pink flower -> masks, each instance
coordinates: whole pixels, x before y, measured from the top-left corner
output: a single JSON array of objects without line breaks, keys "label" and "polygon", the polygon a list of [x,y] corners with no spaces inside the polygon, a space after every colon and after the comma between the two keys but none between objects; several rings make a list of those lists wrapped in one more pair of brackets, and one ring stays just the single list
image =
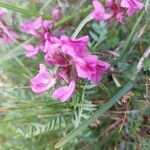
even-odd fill
[{"label": "pink flower", "polygon": [[102,77],[104,73],[106,73],[111,66],[110,64],[104,61],[100,60],[98,60],[98,62],[96,66],[95,70],[92,74],[92,78],[91,78],[94,83],[97,83],[102,80]]},{"label": "pink flower", "polygon": [[64,86],[59,88],[55,90],[52,96],[54,99],[57,99],[61,101],[62,102],[64,102],[70,99],[71,98],[75,91],[75,81],[71,81],[69,85],[70,86]]},{"label": "pink flower", "polygon": [[25,53],[26,57],[34,58],[38,53],[39,52],[39,48],[37,47],[34,48],[33,45],[29,44],[24,45],[23,48],[27,51]]},{"label": "pink flower", "polygon": [[123,12],[119,12],[116,14],[116,18],[120,23],[124,24],[125,23],[125,19],[124,14]]},{"label": "pink flower", "polygon": [[71,59],[75,57],[81,57],[85,55],[87,55],[87,49],[88,51],[87,44],[89,41],[89,37],[87,36],[82,37],[78,39],[72,39],[67,36],[63,35],[64,36],[61,36],[60,40],[57,39],[54,44],[50,43],[47,46],[47,42],[49,42],[49,40],[46,42],[47,52],[45,56],[45,61],[52,65],[61,65],[65,66],[71,64],[69,63],[73,61],[68,61]]},{"label": "pink flower", "polygon": [[56,81],[55,78],[53,78],[51,74],[49,74],[51,73],[47,71],[44,65],[45,64],[40,64],[40,68],[39,72],[35,77],[31,79],[31,85],[32,91],[39,94],[44,92],[48,90],[54,85]]},{"label": "pink flower", "polygon": [[87,45],[89,41],[89,36],[84,36],[80,38],[76,39],[72,39],[67,36],[63,35],[60,40],[61,40],[62,49],[61,50],[63,53],[68,55],[72,57],[81,57],[85,55],[86,55],[88,50]]},{"label": "pink flower", "polygon": [[0,32],[0,37],[1,39],[9,44],[13,44],[13,43],[18,37],[17,33],[5,22],[5,19],[4,21],[2,17],[6,15],[6,12],[2,11],[0,11],[0,25],[1,23]]},{"label": "pink flower", "polygon": [[7,13],[1,10],[0,11],[0,20],[3,16],[7,15],[5,14]]},{"label": "pink flower", "polygon": [[78,77],[87,79],[91,79],[92,72],[95,71],[95,68],[97,64],[98,59],[97,58],[95,55],[90,55],[86,56],[81,58],[82,57],[78,57],[75,59],[74,60],[77,72]]},{"label": "pink flower", "polygon": [[102,75],[110,68],[110,64],[107,63],[103,61],[99,60],[98,60],[97,56],[93,55],[89,55],[82,58],[79,58],[75,59],[75,63],[77,71],[78,77],[83,78],[85,78],[91,81],[96,83],[100,81],[102,79]]},{"label": "pink flower", "polygon": [[115,2],[112,0],[106,0],[106,4],[110,10],[111,14],[111,18],[116,18],[120,23],[124,24],[125,22],[125,9],[120,6],[120,3]]},{"label": "pink flower", "polygon": [[59,21],[61,18],[61,16],[62,12],[60,7],[56,7],[58,8],[54,8],[52,11],[52,16],[55,21]]},{"label": "pink flower", "polygon": [[125,8],[127,8],[127,12],[128,16],[132,16],[136,11],[141,10],[144,6],[145,5],[137,0],[122,0],[121,2],[121,6]]},{"label": "pink flower", "polygon": [[105,12],[105,9],[103,5],[97,0],[93,0],[92,3],[94,7],[94,10],[91,14],[93,18],[97,21],[101,21],[108,20],[111,16],[111,15]]},{"label": "pink flower", "polygon": [[44,35],[42,43],[43,43],[43,52],[46,53],[49,51],[52,51],[50,50],[54,48],[52,48],[54,44],[55,45],[59,45],[58,44],[60,40],[49,32],[46,32]]},{"label": "pink flower", "polygon": [[37,19],[33,21],[29,21],[22,24],[21,23],[21,28],[26,32],[36,37],[39,37],[39,33],[38,35],[37,30],[38,30],[42,27],[43,23],[42,17],[38,17]]},{"label": "pink flower", "polygon": [[46,31],[48,31],[49,27],[51,28],[53,26],[54,22],[50,20],[44,20],[42,24],[43,29]]},{"label": "pink flower", "polygon": [[[100,65],[100,61],[98,60],[97,56],[88,54],[87,50],[87,44],[89,40],[89,37],[87,36],[82,37],[78,39],[72,39],[66,36],[62,36],[60,40],[57,44],[52,44],[49,46],[49,50],[46,54],[45,57],[45,61],[49,64],[55,66],[55,65],[59,65],[59,73],[56,75],[60,78],[64,78],[62,79],[69,80],[67,79],[72,78],[75,80],[78,78],[82,78],[87,79],[94,82],[99,82],[101,78],[102,75],[105,71],[102,72],[103,68],[107,68],[106,71],[108,68],[108,63],[101,61],[102,65]],[[106,64],[103,66],[104,62]],[[61,74],[62,72],[62,76]],[[98,77],[99,75],[99,79]]]}]

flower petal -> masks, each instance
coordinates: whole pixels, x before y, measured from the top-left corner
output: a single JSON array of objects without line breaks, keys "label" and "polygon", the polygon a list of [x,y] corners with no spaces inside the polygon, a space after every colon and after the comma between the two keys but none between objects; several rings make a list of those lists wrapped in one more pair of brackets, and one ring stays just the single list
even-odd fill
[{"label": "flower petal", "polygon": [[69,85],[70,86],[64,86],[59,88],[55,90],[52,96],[54,99],[57,99],[61,101],[62,102],[64,102],[70,99],[73,94],[75,90],[75,81],[71,81]]}]

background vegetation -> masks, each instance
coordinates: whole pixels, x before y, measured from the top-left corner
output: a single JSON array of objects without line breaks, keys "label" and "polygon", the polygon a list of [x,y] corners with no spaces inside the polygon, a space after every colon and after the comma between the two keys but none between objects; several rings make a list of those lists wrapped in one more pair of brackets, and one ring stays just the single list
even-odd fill
[{"label": "background vegetation", "polygon": [[[33,60],[26,58],[22,47],[24,44],[35,40],[24,34],[20,29],[20,24],[26,20],[33,19],[42,14],[44,18],[50,18],[50,12],[55,6],[59,6],[63,7],[63,18],[54,25],[56,31],[62,26],[66,26],[68,29],[66,34],[71,35],[80,22],[91,10],[91,5],[88,0],[80,1],[76,1],[70,0],[66,1],[59,1],[29,0],[25,1],[19,0],[14,1],[8,0],[1,0],[0,5],[1,9],[7,8],[7,15],[5,19],[15,30],[19,35],[20,39],[12,45],[0,42],[0,130],[0,149],[5,150],[51,150],[55,147],[66,150],[110,150],[114,149],[125,150],[150,150],[150,59],[145,57],[140,70],[136,69],[144,53],[150,49],[150,10],[149,0],[147,0],[147,4],[144,10],[139,12],[133,18],[127,18],[127,22],[125,26],[114,21],[108,22],[91,22],[87,24],[80,34],[83,35],[89,34],[91,38],[89,45],[90,52],[96,54],[101,58],[112,64],[113,68],[98,86],[85,85],[85,81],[81,81],[81,90],[74,96],[72,100],[66,103],[61,103],[58,101],[51,100],[49,92],[42,95],[36,95],[31,92],[29,85],[29,79],[37,73],[38,69],[37,63],[42,62],[42,55]],[[146,4],[146,0],[142,1]]]}]

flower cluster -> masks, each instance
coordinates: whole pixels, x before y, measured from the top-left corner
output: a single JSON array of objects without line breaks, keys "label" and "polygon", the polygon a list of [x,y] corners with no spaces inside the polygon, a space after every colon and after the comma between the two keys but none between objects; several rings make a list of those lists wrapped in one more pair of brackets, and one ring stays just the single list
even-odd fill
[{"label": "flower cluster", "polygon": [[14,40],[15,41],[18,37],[17,35],[13,30],[6,22],[3,18],[6,14],[7,13],[1,10],[0,11],[0,39],[4,40],[2,41],[9,43],[7,44],[12,44]]},{"label": "flower cluster", "polygon": [[[93,55],[88,52],[88,46],[89,38],[88,36],[84,36],[77,39],[74,39],[66,35],[56,36],[54,32],[50,29],[53,27],[54,21],[58,20],[59,16],[56,14],[57,18],[53,21],[48,20],[44,20],[40,17],[33,21],[26,22],[21,25],[21,28],[27,33],[32,35],[39,40],[37,45],[28,44],[24,45],[25,52],[27,57],[33,58],[40,52],[44,53],[44,62],[48,65],[52,67],[57,68],[57,71],[53,74],[47,70],[44,64],[40,64],[39,72],[36,76],[31,79],[31,85],[32,91],[39,94],[47,91],[51,88],[55,86],[59,85],[63,83],[63,86],[58,88],[53,92],[52,97],[61,101],[62,102],[69,100],[74,93],[76,89],[76,84],[79,79],[85,79],[93,83],[97,83],[102,80],[102,75],[110,68],[110,64],[104,61],[98,59],[97,55]],[[60,11],[56,11],[57,14]]]},{"label": "flower cluster", "polygon": [[106,10],[105,7],[98,1],[100,0],[93,0],[92,3],[94,7],[94,9],[91,14],[92,18],[98,21],[107,20],[112,18],[116,18],[120,23],[124,24],[125,23],[125,19],[126,13],[129,17],[130,16],[134,15],[137,11],[142,9],[144,6],[145,5],[137,0],[106,0]]}]

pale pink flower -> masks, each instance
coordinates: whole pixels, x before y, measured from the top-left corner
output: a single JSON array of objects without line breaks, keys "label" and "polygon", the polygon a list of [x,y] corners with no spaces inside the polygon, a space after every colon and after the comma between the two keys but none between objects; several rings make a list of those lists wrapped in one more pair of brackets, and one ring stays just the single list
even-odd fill
[{"label": "pale pink flower", "polygon": [[[0,27],[0,37],[1,39],[9,44],[13,44],[13,43],[18,37],[17,33],[7,24],[5,20],[3,20],[3,16],[7,15],[6,14],[6,12],[0,10],[0,23],[2,27]],[[4,29],[5,27],[5,31]],[[6,31],[7,29],[7,33]]]},{"label": "pale pink flower", "polygon": [[5,13],[7,12],[0,10],[0,11],[0,19],[7,14]]},{"label": "pale pink flower", "polygon": [[127,12],[128,16],[130,16],[135,15],[133,14],[139,10],[141,10],[144,6],[145,5],[137,0],[122,0],[121,2],[121,6],[125,8],[127,8]]},{"label": "pale pink flower", "polygon": [[43,23],[42,17],[38,17],[37,19],[33,21],[29,21],[22,24],[21,23],[21,28],[26,32],[29,34],[30,34],[36,37],[39,37],[39,35],[37,31],[42,27]]},{"label": "pale pink flower", "polygon": [[35,77],[31,79],[31,87],[32,91],[39,94],[44,92],[48,90],[55,84],[56,80],[56,79],[52,77],[51,73],[46,70],[46,68],[44,64],[40,64],[40,68],[39,72]]},{"label": "pale pink flower", "polygon": [[59,21],[61,18],[62,12],[60,7],[56,7],[58,8],[54,8],[52,11],[52,16],[55,21]]},{"label": "pale pink flower", "polygon": [[64,86],[59,88],[55,90],[52,96],[54,99],[57,99],[61,101],[61,102],[65,102],[71,98],[75,91],[75,81],[71,81],[69,85],[70,86]]},{"label": "pale pink flower", "polygon": [[97,0],[93,0],[92,3],[94,7],[94,9],[91,14],[93,18],[97,21],[101,21],[108,20],[111,16],[111,15],[105,12],[105,9],[103,5]]},{"label": "pale pink flower", "polygon": [[39,47],[33,47],[33,45],[29,44],[27,44],[22,47],[26,50],[25,53],[26,57],[33,58],[37,55],[39,51]]}]

